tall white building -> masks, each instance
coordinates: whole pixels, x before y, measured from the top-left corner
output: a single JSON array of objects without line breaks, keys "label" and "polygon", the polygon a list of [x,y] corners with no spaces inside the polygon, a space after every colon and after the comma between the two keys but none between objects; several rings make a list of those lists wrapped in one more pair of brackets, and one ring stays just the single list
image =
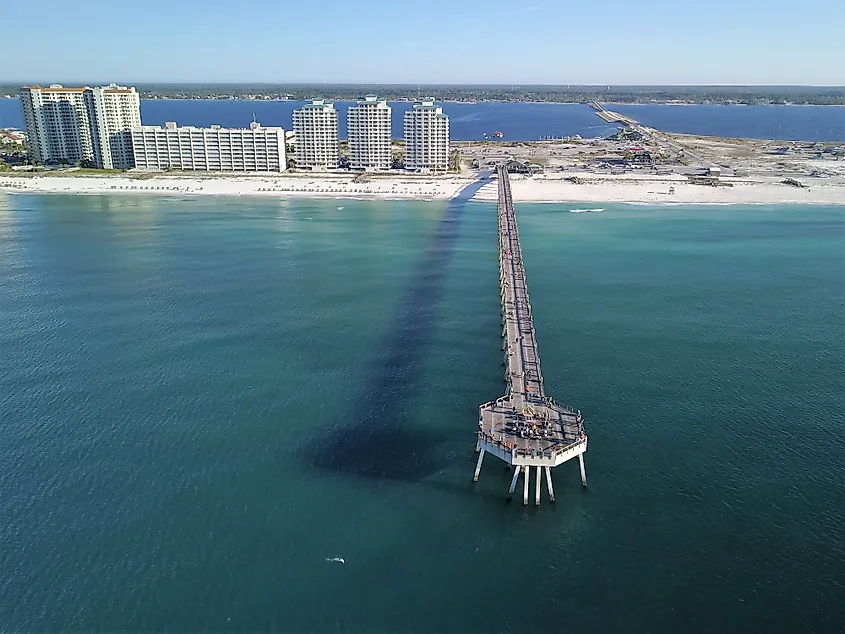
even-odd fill
[{"label": "tall white building", "polygon": [[280,172],[286,169],[285,150],[285,131],[279,127],[263,127],[253,122],[248,129],[229,129],[214,125],[209,128],[189,127],[179,127],[173,122],[167,122],[164,127],[152,126],[138,126],[131,129],[131,142],[134,152],[134,162],[137,169],[147,171],[161,171],[170,169],[210,171],[265,171]]},{"label": "tall white building", "polygon": [[95,167],[127,169],[134,165],[129,128],[141,125],[139,99],[136,89],[119,86],[67,88],[57,84],[46,88],[36,85],[23,87],[20,92],[22,110],[29,141],[30,159],[39,163],[88,161]]},{"label": "tall white building", "polygon": [[359,100],[356,105],[349,107],[347,113],[347,125],[350,156],[350,168],[354,170],[364,170],[368,171],[387,170],[391,168],[392,163],[391,140],[391,109],[384,100],[378,100],[376,96],[368,95],[363,100]]},{"label": "tall white building", "polygon": [[320,100],[313,100],[311,104],[306,104],[293,112],[293,125],[295,137],[295,160],[297,169],[309,169],[314,170],[337,169],[339,161],[338,126],[338,116],[333,104]]},{"label": "tall white building", "polygon": [[435,106],[433,99],[426,99],[414,104],[411,110],[407,111],[404,116],[404,133],[406,145],[405,167],[409,170],[424,172],[441,171],[445,172],[448,168],[449,148],[449,119],[440,106]]},{"label": "tall white building", "polygon": [[93,121],[96,130],[92,138],[95,157],[95,163],[104,168],[128,169],[134,166],[130,129],[141,125],[139,96],[135,88],[120,87],[113,84],[108,87],[91,89],[94,114]]}]

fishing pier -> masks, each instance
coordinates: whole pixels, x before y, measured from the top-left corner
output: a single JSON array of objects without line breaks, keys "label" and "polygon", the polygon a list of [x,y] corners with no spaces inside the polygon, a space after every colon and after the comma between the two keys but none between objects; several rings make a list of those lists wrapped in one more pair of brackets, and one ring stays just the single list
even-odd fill
[{"label": "fishing pier", "polygon": [[512,497],[520,476],[523,475],[523,505],[529,503],[529,483],[532,466],[535,471],[535,504],[539,506],[544,473],[550,501],[555,502],[551,468],[578,457],[582,485],[586,486],[584,455],[587,449],[587,440],[580,411],[557,403],[545,394],[540,361],[514,209],[506,166],[497,167],[498,191],[498,225],[501,315],[506,391],[504,396],[480,406],[476,450],[479,454],[473,481],[478,479],[485,455],[489,453],[514,468],[508,499]]}]

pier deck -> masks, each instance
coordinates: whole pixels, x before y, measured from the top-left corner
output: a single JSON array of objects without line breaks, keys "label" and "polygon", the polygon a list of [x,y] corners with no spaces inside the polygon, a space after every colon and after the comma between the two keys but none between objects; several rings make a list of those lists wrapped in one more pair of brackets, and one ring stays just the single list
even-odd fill
[{"label": "pier deck", "polygon": [[516,467],[511,493],[521,470],[525,473],[527,490],[528,467],[538,467],[537,503],[539,503],[539,468],[547,467],[547,481],[552,499],[550,468],[575,457],[581,461],[582,483],[586,483],[583,465],[583,455],[588,445],[580,411],[559,404],[545,394],[539,354],[514,208],[506,168],[501,165],[497,170],[499,191],[498,210],[499,261],[503,348],[507,391],[505,395],[480,407],[477,449],[481,452],[476,470],[477,479],[484,453],[490,453]]}]

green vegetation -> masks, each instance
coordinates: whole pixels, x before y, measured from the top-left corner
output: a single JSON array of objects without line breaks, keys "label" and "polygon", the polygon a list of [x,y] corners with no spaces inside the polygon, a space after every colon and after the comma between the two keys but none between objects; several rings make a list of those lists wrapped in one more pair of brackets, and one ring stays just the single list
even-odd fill
[{"label": "green vegetation", "polygon": [[118,169],[108,169],[86,168],[81,168],[73,172],[75,173],[85,175],[94,175],[115,174],[124,173],[126,170]]},{"label": "green vegetation", "polygon": [[454,150],[450,152],[448,167],[448,171],[453,172],[461,172],[461,155],[458,150]]},{"label": "green vegetation", "polygon": [[99,176],[120,174],[125,173],[125,170],[117,169],[78,168],[70,168],[64,167],[58,169],[48,170],[39,170],[38,174],[46,174],[52,177]]},{"label": "green vegetation", "polygon": [[[21,144],[15,143],[4,143],[0,142],[0,171],[10,171],[13,165],[22,165],[28,162],[27,156],[28,150],[25,142]],[[0,140],[6,135],[0,131]]]},{"label": "green vegetation", "polygon": [[25,144],[18,144],[11,143],[0,145],[0,156],[4,155],[11,156],[26,156],[28,151]]},{"label": "green vegetation", "polygon": [[[354,100],[365,94],[373,93],[391,101],[412,100],[419,95],[434,97],[441,101],[480,101],[584,103],[593,100],[605,103],[619,103],[638,104],[673,102],[685,103],[746,104],[786,104],[845,105],[845,87],[779,86],[624,86],[474,85],[414,85],[388,84],[384,85],[348,84],[262,84],[136,84],[142,98],[195,99],[256,99],[261,100],[282,99],[303,100],[321,97],[334,100]],[[16,85],[0,85],[0,94],[17,94],[20,87]]]},{"label": "green vegetation", "polygon": [[406,153],[404,147],[398,148],[394,147],[392,153],[392,160],[391,169],[405,169],[405,163]]}]

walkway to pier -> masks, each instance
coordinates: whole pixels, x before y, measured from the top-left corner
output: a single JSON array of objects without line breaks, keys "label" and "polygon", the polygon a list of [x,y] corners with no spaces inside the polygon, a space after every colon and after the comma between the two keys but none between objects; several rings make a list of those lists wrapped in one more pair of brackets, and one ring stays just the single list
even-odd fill
[{"label": "walkway to pier", "polygon": [[536,466],[538,471],[536,493],[539,504],[540,469],[545,466],[550,496],[553,501],[550,468],[577,456],[581,464],[582,483],[586,484],[583,460],[587,440],[580,411],[560,405],[545,394],[538,347],[508,175],[505,166],[498,166],[497,174],[499,188],[498,220],[500,284],[504,362],[507,394],[480,407],[477,449],[481,452],[476,470],[476,480],[485,453],[491,453],[516,467],[511,488],[512,493],[521,469],[525,475],[525,500],[527,504],[527,475],[529,466]]}]

